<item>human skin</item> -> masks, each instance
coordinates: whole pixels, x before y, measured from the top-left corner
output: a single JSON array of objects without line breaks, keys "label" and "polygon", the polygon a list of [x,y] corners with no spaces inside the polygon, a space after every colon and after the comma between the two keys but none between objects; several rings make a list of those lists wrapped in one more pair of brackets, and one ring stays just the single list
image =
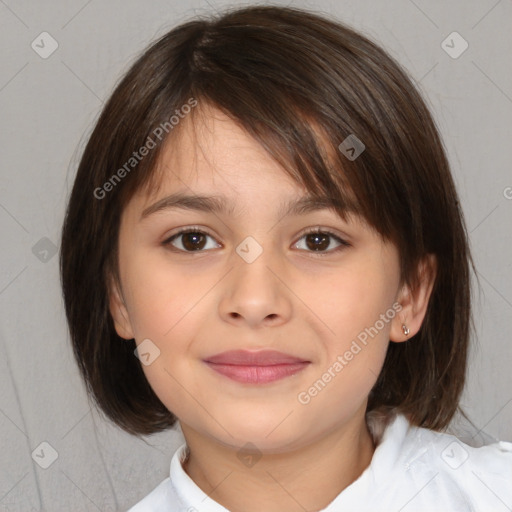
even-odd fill
[{"label": "human skin", "polygon": [[[232,512],[321,510],[369,466],[375,448],[365,421],[366,399],[380,372],[389,342],[405,342],[419,330],[427,308],[433,282],[425,278],[415,291],[401,284],[397,248],[385,241],[358,216],[345,223],[331,208],[287,217],[277,217],[281,202],[307,194],[254,139],[220,111],[203,106],[202,122],[180,126],[179,137],[170,140],[161,155],[162,183],[153,197],[137,192],[122,214],[119,238],[120,287],[111,286],[110,309],[118,335],[126,339],[150,340],[160,349],[160,355],[142,370],[162,403],[177,416],[191,454],[183,469],[205,493]],[[231,349],[274,349],[311,361],[304,371],[267,384],[238,383],[212,370],[202,359]],[[396,302],[403,308],[307,405],[299,403],[297,395],[311,386],[350,346],[359,333],[376,322]],[[209,195],[225,195],[233,204],[234,212],[213,213],[180,209],[164,209],[140,219],[142,210],[175,191]],[[335,252],[340,243],[333,238],[321,257],[306,241],[303,230],[321,227],[351,244]],[[163,242],[182,227],[209,232],[200,251],[185,251],[183,235],[165,246]],[[247,236],[252,236],[264,251],[250,264],[234,250]],[[261,458],[252,466],[237,456],[248,442],[256,446]],[[406,338],[401,329],[404,322],[411,331]]]}]

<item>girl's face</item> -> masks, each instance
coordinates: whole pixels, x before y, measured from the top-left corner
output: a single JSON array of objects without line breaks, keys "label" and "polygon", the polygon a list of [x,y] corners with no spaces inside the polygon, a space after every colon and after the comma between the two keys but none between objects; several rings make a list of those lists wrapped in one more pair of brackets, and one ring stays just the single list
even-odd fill
[{"label": "girl's face", "polygon": [[[345,223],[333,210],[323,208],[285,214],[288,205],[308,195],[253,139],[219,111],[210,110],[205,124],[196,125],[195,135],[191,123],[186,123],[178,139],[167,145],[160,161],[166,173],[157,197],[135,196],[122,214],[119,243],[121,290],[113,289],[110,305],[118,334],[140,345],[143,372],[159,398],[190,430],[236,449],[251,441],[263,452],[278,452],[308,444],[347,423],[365,408],[368,395],[382,367],[389,340],[404,341],[401,327],[405,309],[398,313],[401,295],[398,254],[394,245],[385,243],[360,217]],[[204,360],[222,352],[241,349],[249,351],[274,350],[299,358],[304,364],[279,368],[292,374],[266,382],[243,382],[222,374]],[[216,212],[203,207],[208,203],[189,200],[173,207],[168,197],[178,194],[217,197],[225,206]],[[244,369],[250,375],[265,373],[275,379],[272,370]],[[176,235],[184,227],[194,234]],[[322,233],[316,235],[304,233],[318,228]],[[416,326],[408,323],[412,336]]]}]

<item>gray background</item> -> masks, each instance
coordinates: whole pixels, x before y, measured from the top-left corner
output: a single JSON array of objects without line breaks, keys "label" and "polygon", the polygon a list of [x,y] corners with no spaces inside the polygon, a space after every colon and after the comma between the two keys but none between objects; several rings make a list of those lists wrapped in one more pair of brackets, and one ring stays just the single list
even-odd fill
[{"label": "gray background", "polygon": [[[81,151],[103,104],[118,79],[139,52],[155,38],[196,13],[210,12],[228,3],[196,0],[111,1],[55,0],[47,2],[0,0],[0,27],[1,63],[0,88],[1,158],[0,223],[2,243],[0,285],[1,324],[0,329],[0,510],[94,511],[126,510],[168,476],[169,462],[176,447],[183,441],[179,430],[136,440],[104,420],[89,404],[71,352],[60,294],[57,253],[64,209]],[[314,2],[286,2],[327,12],[364,32],[394,55],[410,72],[427,98],[445,141],[466,219],[482,289],[475,289],[475,315],[478,338],[472,348],[468,384],[462,402],[476,426],[466,437],[475,444],[494,438],[512,440],[512,349],[510,333],[512,312],[512,193],[511,150],[512,76],[509,57],[512,53],[512,4],[510,0],[451,1],[399,0],[387,1],[324,1]],[[469,48],[455,60],[444,51],[440,43],[455,30],[469,43]],[[57,451],[58,459],[45,470],[33,461],[31,454],[45,440]],[[58,50],[45,60],[30,45],[45,30],[58,42]]]}]

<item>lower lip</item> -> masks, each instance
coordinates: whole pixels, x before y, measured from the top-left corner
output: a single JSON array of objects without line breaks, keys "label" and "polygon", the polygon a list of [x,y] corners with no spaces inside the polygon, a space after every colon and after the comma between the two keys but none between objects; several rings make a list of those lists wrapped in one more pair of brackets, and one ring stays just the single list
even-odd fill
[{"label": "lower lip", "polygon": [[244,383],[257,384],[263,384],[279,380],[297,373],[304,369],[310,362],[305,362],[290,364],[281,364],[266,366],[248,366],[221,364],[213,363],[205,361],[207,365],[215,371],[233,380]]}]

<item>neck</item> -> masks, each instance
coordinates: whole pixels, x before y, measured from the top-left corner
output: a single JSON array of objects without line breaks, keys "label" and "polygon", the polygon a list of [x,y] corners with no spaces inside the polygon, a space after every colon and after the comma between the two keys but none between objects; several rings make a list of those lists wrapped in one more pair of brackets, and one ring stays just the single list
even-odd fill
[{"label": "neck", "polygon": [[376,446],[366,424],[363,412],[349,422],[333,430],[321,438],[298,449],[281,453],[264,453],[254,465],[244,466],[237,457],[238,448],[225,446],[209,438],[204,437],[187,425],[181,424],[189,450],[189,457],[183,464],[183,468],[193,481],[211,498],[232,512],[277,512],[301,510],[322,510],[342,491],[358,478],[370,463]]}]

